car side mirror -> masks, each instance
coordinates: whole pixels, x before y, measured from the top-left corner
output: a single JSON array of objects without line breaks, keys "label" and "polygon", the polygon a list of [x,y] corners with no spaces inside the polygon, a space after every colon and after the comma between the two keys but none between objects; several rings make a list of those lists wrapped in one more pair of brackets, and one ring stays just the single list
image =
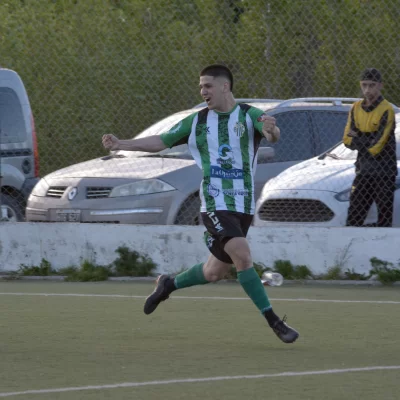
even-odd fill
[{"label": "car side mirror", "polygon": [[259,164],[260,163],[266,162],[274,158],[275,154],[275,150],[271,147],[260,147],[258,150],[258,156],[257,160]]}]

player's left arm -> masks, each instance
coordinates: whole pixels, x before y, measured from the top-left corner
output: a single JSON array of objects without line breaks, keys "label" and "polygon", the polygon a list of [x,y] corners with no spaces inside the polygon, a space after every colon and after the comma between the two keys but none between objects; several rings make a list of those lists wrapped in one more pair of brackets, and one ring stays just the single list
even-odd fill
[{"label": "player's left arm", "polygon": [[275,118],[266,114],[261,110],[252,106],[248,111],[248,113],[252,120],[256,131],[257,131],[266,138],[269,142],[274,143],[278,141],[280,137],[280,129],[276,126],[276,122]]},{"label": "player's left arm", "polygon": [[391,106],[389,109],[385,111],[380,120],[380,121],[376,137],[378,139],[368,148],[368,152],[372,155],[375,156],[381,153],[388,141],[391,133],[394,128],[395,122],[394,110]]}]

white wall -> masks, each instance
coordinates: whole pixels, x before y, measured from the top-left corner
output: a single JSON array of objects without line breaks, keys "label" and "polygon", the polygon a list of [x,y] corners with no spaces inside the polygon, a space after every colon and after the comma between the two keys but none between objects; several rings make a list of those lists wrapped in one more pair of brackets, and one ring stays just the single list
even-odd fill
[{"label": "white wall", "polygon": [[[157,226],[135,225],[40,223],[0,223],[0,271],[15,271],[22,265],[39,265],[42,258],[48,260],[55,269],[71,265],[77,265],[85,259],[101,264],[109,264],[118,257],[115,251],[119,246],[126,245],[131,249],[150,256],[159,265],[158,272],[175,272],[205,260],[209,253],[203,241],[203,227]],[[345,268],[352,268],[361,273],[370,271],[369,258],[375,257],[398,264],[400,260],[400,229],[392,228],[271,228],[251,227],[249,235],[254,261],[272,266],[274,260],[283,259],[289,260],[294,264],[305,264],[315,273],[322,273],[329,267],[341,262]]]}]

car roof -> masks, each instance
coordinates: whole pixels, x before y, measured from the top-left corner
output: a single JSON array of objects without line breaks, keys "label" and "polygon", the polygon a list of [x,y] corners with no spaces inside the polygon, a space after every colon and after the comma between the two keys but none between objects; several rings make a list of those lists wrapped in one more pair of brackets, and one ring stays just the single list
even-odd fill
[{"label": "car roof", "polygon": [[[347,106],[348,109],[353,103],[357,101],[362,100],[362,98],[335,97],[334,97],[305,97],[301,98],[296,98],[285,100],[281,102],[277,106],[277,108],[290,107],[311,107],[342,106]],[[396,113],[400,112],[400,108],[394,104],[391,103]]]},{"label": "car roof", "polygon": [[[285,100],[279,99],[274,99],[254,98],[235,98],[235,101],[238,103],[275,103],[277,104],[284,101]],[[202,102],[193,107],[194,108],[203,108],[207,107],[207,103],[206,102]]]},{"label": "car roof", "polygon": [[[362,100],[361,98],[351,97],[301,97],[299,98],[292,98],[284,100],[280,99],[271,99],[249,98],[239,98],[235,99],[237,103],[247,103],[252,105],[252,106],[266,110],[267,109],[276,108],[278,109],[286,107],[320,107],[324,108],[329,106],[334,107],[342,107],[348,110],[352,104],[357,101]],[[193,109],[206,107],[207,105],[205,101],[196,105]],[[396,113],[400,112],[400,108],[393,104]]]}]

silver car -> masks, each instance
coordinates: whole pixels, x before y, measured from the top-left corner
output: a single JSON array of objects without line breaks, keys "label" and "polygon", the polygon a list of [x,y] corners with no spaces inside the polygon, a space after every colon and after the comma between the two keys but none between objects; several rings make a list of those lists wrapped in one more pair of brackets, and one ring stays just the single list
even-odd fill
[{"label": "silver car", "polygon": [[[203,172],[198,168],[188,150],[187,144],[183,144],[174,148],[155,153],[116,151],[107,156],[84,162],[56,171],[42,178],[29,197],[26,214],[29,221],[146,224],[173,224],[196,225],[202,222],[199,217],[200,200],[198,193]],[[263,138],[258,154],[258,163],[255,180],[255,194],[257,200],[264,184],[284,170],[299,162],[317,155],[339,141],[342,135],[350,105],[356,99],[295,99],[287,101],[262,99],[238,99],[238,101],[250,103],[276,118],[277,124],[281,129],[281,140],[272,146]],[[194,108],[176,113],[162,120],[140,133],[136,138],[160,134],[168,130],[182,119],[199,109],[204,104],[200,104]]]},{"label": "silver car", "polygon": [[27,199],[33,188],[39,180],[39,159],[36,134],[31,107],[24,84],[17,72],[0,67],[0,221],[23,221],[25,217],[24,213]]}]

